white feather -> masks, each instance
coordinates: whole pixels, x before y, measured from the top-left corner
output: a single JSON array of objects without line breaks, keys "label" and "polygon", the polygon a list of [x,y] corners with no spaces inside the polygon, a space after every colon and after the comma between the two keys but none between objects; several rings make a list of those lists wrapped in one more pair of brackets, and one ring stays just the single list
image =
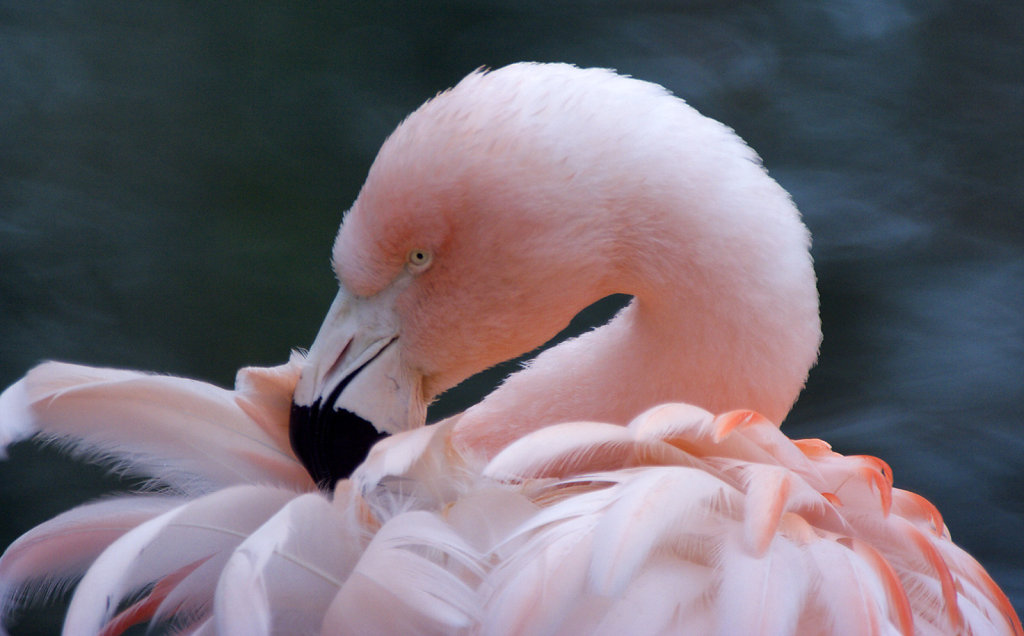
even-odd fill
[{"label": "white feather", "polygon": [[595,532],[594,555],[590,575],[591,584],[598,593],[616,596],[621,594],[640,568],[659,550],[679,541],[680,536],[713,533],[721,526],[721,517],[735,511],[739,506],[736,502],[738,493],[729,485],[709,474],[688,467],[665,467],[643,470],[622,486],[614,503],[601,518]]},{"label": "white feather", "polygon": [[467,544],[439,516],[421,511],[413,511],[397,516],[384,525],[373,538],[352,574],[342,587],[326,613],[323,634],[356,633],[397,633],[448,634],[467,629],[479,621],[479,600],[475,588],[484,575],[480,555]]},{"label": "white feather", "polygon": [[179,632],[176,636],[217,636],[215,621],[213,617],[210,617],[197,624],[191,626]]},{"label": "white feather", "polygon": [[448,421],[403,432],[383,439],[371,448],[367,458],[353,473],[351,481],[378,517],[384,520],[412,509],[435,509],[457,498],[467,487],[471,472],[462,459],[450,449],[448,438],[453,422]]},{"label": "white feather", "polygon": [[[65,635],[96,634],[112,616],[121,600],[130,592],[198,561],[207,559],[195,572],[204,571],[211,577],[206,580],[206,598],[211,598],[217,575],[233,549],[247,536],[296,494],[290,491],[258,486],[239,486],[219,491],[192,501],[141,524],[115,541],[100,555],[89,569],[76,590],[67,614],[64,631]],[[202,595],[195,603],[203,603]]]},{"label": "white feather", "polygon": [[275,633],[318,634],[326,610],[359,558],[365,545],[360,528],[347,527],[341,514],[321,494],[307,494],[291,501],[238,546],[225,566],[217,586],[214,609],[219,633],[244,636]]},{"label": "white feather", "polygon": [[[707,594],[712,588],[714,573],[710,567],[684,559],[677,559],[664,553],[656,560],[648,563],[629,584],[622,594],[603,614],[591,617],[595,623],[589,633],[596,635],[616,636],[623,634],[670,634],[705,635],[713,632],[714,617],[707,609]],[[579,623],[586,617],[578,617]]]},{"label": "white feather", "polygon": [[532,538],[502,560],[480,588],[485,600],[485,614],[481,625],[482,633],[490,635],[506,634],[559,633],[567,614],[587,595],[586,582],[593,552],[593,529],[597,520],[592,516],[572,515],[557,523],[545,524]]},{"label": "white feather", "polygon": [[627,468],[639,465],[691,465],[695,463],[690,455],[658,439],[651,438],[641,439],[629,428],[612,424],[588,422],[574,422],[547,426],[515,441],[505,448],[487,465],[484,474],[491,479],[510,481],[533,478],[554,477]]},{"label": "white feather", "polygon": [[875,572],[856,552],[836,541],[826,539],[814,541],[807,546],[806,553],[810,570],[816,573],[808,595],[808,602],[821,608],[813,613],[823,631],[832,634],[849,636],[878,633],[897,634],[899,630],[888,620],[885,588]]},{"label": "white feather", "polygon": [[500,486],[486,486],[461,496],[447,511],[446,519],[459,536],[481,554],[491,552],[500,543],[505,542],[514,530],[540,511],[539,506],[522,494]]},{"label": "white feather", "polygon": [[60,515],[34,528],[9,546],[0,560],[0,623],[8,615],[18,596],[19,589],[24,588],[27,596],[32,596],[40,590],[59,589],[70,579],[80,576],[99,554],[111,543],[136,526],[183,503],[185,499],[174,497],[136,497],[119,498],[81,506]]},{"label": "white feather", "polygon": [[35,368],[7,392],[0,416],[15,423],[5,435],[12,438],[25,433],[26,424],[45,439],[61,443],[86,456],[111,463],[120,470],[151,476],[184,492],[197,493],[240,483],[267,482],[307,490],[313,488],[310,478],[288,448],[264,430],[235,402],[236,393],[194,380],[111,369],[102,369],[59,363],[46,363]]},{"label": "white feather", "polygon": [[13,443],[30,436],[35,432],[31,419],[28,415],[28,394],[25,388],[25,380],[23,379],[9,387],[0,394],[0,459],[7,459],[6,447]]},{"label": "white feather", "polygon": [[717,594],[718,603],[716,609],[718,620],[716,633],[725,636],[740,634],[793,634],[802,611],[809,583],[800,549],[784,537],[776,536],[763,554],[754,556],[745,548],[741,528],[737,526],[724,543],[720,554],[721,584]]}]

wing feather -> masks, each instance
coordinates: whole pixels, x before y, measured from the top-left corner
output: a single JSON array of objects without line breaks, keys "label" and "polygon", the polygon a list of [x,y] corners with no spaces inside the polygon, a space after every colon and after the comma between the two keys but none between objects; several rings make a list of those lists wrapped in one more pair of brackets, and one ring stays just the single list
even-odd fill
[{"label": "wing feather", "polygon": [[93,563],[75,591],[65,621],[65,634],[96,634],[111,618],[121,600],[130,592],[167,576],[190,564],[206,558],[184,581],[191,580],[199,597],[177,600],[198,605],[211,598],[217,577],[232,549],[296,494],[290,491],[260,486],[238,486],[215,492],[168,511],[137,526],[112,543]]},{"label": "wing feather", "polygon": [[793,634],[805,603],[808,585],[807,576],[802,566],[803,560],[800,548],[782,536],[776,535],[763,555],[754,555],[744,547],[742,534],[737,527],[735,535],[728,538],[721,553],[722,582],[718,595],[718,634]]},{"label": "wing feather", "polygon": [[0,459],[7,459],[6,447],[11,444],[31,436],[35,431],[28,409],[29,395],[22,380],[6,388],[0,395]]},{"label": "wing feather", "polygon": [[322,633],[407,633],[448,634],[467,629],[479,621],[479,600],[476,589],[484,574],[480,555],[437,515],[423,511],[412,511],[395,517],[386,523],[370,542],[351,575],[332,602],[325,617]]},{"label": "wing feather", "polygon": [[590,584],[598,593],[611,596],[621,595],[640,569],[661,550],[679,541],[681,534],[711,533],[731,511],[739,507],[737,493],[730,485],[709,474],[688,467],[666,467],[639,471],[632,480],[623,485],[614,502],[601,517],[596,527],[590,576]]},{"label": "wing feather", "polygon": [[597,519],[587,515],[568,515],[559,523],[546,524],[524,544],[505,559],[488,576],[481,588],[484,599],[485,614],[481,625],[483,635],[558,633],[568,631],[564,624],[573,607],[589,598],[585,587],[593,553],[593,531]]},{"label": "wing feather", "polygon": [[6,617],[19,597],[30,597],[61,588],[68,581],[81,575],[105,548],[131,529],[183,503],[183,498],[159,496],[135,496],[118,498],[81,506],[60,515],[34,528],[9,546],[0,560],[0,618]]},{"label": "wing feather", "polygon": [[693,459],[676,448],[657,439],[639,439],[631,429],[618,425],[588,422],[573,422],[545,427],[515,441],[501,451],[488,465],[484,474],[490,478],[507,481],[567,476],[647,465],[689,465]]},{"label": "wing feather", "polygon": [[359,529],[347,527],[341,514],[320,494],[307,494],[292,500],[238,546],[226,564],[217,585],[214,610],[219,633],[225,634],[255,635],[275,633],[319,634],[322,620],[330,603],[358,560],[364,546]]},{"label": "wing feather", "polygon": [[[4,392],[0,407],[0,442],[12,441],[37,432],[43,439],[65,445],[77,454],[93,460],[112,463],[116,469],[152,477],[186,493],[199,493],[238,483],[273,483],[308,490],[313,487],[309,477],[278,433],[270,433],[269,419],[280,417],[280,413],[263,409],[251,399],[241,407],[234,392],[193,380],[135,372],[50,362],[40,365]],[[251,413],[263,413],[259,424]]]}]

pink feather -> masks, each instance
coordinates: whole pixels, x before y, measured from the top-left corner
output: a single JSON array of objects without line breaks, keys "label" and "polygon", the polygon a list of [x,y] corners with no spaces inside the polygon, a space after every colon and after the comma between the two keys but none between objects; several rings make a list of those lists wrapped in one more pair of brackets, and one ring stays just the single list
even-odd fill
[{"label": "pink feather", "polygon": [[[268,432],[267,421],[281,422],[280,412],[272,412],[261,418],[266,408],[253,401],[243,392],[237,393],[192,380],[112,369],[102,369],[59,363],[47,363],[35,368],[23,379],[5,391],[0,402],[4,439],[13,440],[34,433],[93,460],[112,465],[117,470],[149,476],[182,492],[196,493],[240,483],[263,482],[303,489],[311,487],[310,479],[285,444],[279,432]],[[251,385],[251,376],[241,373],[243,390]],[[285,365],[292,370],[293,387],[295,365]]]}]

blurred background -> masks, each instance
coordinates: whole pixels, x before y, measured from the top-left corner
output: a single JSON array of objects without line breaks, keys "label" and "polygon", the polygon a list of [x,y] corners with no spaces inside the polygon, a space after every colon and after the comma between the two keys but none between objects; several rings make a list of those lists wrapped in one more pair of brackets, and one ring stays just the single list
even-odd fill
[{"label": "blurred background", "polygon": [[[328,257],[338,221],[355,196],[380,143],[407,112],[475,68],[531,59],[607,67],[664,85],[705,113],[732,126],[761,154],[772,175],[791,192],[813,233],[825,333],[820,363],[784,429],[791,437],[824,437],[840,452],[880,455],[892,466],[897,486],[917,491],[939,506],[955,540],[979,559],[1022,611],[1024,607],[1024,129],[1024,3],[939,0],[721,1],[486,2],[355,1],[339,3],[150,1],[0,2],[0,386],[7,386],[43,359],[152,370],[230,385],[238,366],[282,363],[291,347],[308,346],[335,292]],[[76,503],[134,485],[24,442],[0,466],[0,545]],[[31,610],[12,634],[53,633],[58,627],[58,609]],[[487,392],[494,373],[442,399],[434,415],[451,411]]]}]

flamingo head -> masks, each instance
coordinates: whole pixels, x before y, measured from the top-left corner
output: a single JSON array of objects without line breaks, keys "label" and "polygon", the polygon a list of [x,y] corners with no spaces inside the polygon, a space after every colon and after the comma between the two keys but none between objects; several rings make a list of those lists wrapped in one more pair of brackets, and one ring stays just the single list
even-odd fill
[{"label": "flamingo head", "polygon": [[[344,216],[331,261],[341,288],[311,348],[294,396],[290,431],[293,448],[317,482],[328,487],[355,469],[378,438],[422,425],[431,399],[473,374],[542,345],[588,305],[612,293],[632,293],[649,305],[666,305],[673,333],[679,324],[692,324],[693,342],[717,358],[723,348],[703,336],[727,322],[775,321],[761,348],[783,348],[794,321],[747,306],[765,295],[732,293],[736,303],[707,298],[708,288],[730,287],[745,290],[777,274],[758,260],[773,249],[798,251],[799,283],[810,290],[800,308],[809,330],[817,333],[817,300],[804,229],[786,193],[764,174],[753,152],[727,128],[698,114],[659,86],[598,69],[583,69],[561,64],[516,64],[493,72],[475,72],[410,115],[384,143],[353,206]],[[812,334],[810,347],[787,376],[776,411],[783,415],[799,390],[818,345]],[[764,378],[781,376],[768,354],[735,361],[748,370],[762,357]],[[764,250],[765,233],[782,233],[789,235]],[[689,396],[663,390],[660,396],[700,400],[701,389]],[[706,361],[694,354],[692,366],[704,379]],[[721,208],[746,218],[715,218]],[[754,377],[750,386],[767,385]]]},{"label": "flamingo head", "polygon": [[[551,122],[531,118],[522,109],[543,96],[530,93],[559,90],[557,75],[523,93],[513,80],[491,81],[498,72],[474,74],[414,112],[385,142],[354,205],[346,212],[334,246],[332,264],[341,288],[311,348],[293,399],[291,434],[293,447],[319,484],[332,484],[364,459],[368,446],[383,436],[423,425],[430,400],[468,376],[539,346],[565,326],[579,309],[616,290],[610,287],[615,258],[606,227],[594,216],[561,214],[592,199],[592,176],[578,174],[571,150],[556,140]],[[564,65],[562,73],[580,71]]]}]

